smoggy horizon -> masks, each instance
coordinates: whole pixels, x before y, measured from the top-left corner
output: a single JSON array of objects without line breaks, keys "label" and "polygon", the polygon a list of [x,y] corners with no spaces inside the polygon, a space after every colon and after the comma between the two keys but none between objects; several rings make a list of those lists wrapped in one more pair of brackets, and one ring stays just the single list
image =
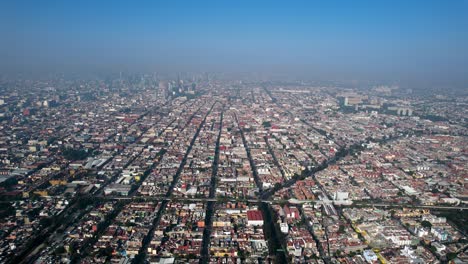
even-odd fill
[{"label": "smoggy horizon", "polygon": [[172,1],[143,1],[138,3],[118,1],[56,1],[12,1],[0,4],[2,41],[0,45],[0,68],[4,74],[17,73],[35,74],[61,72],[113,72],[117,71],[170,72],[190,71],[197,72],[255,72],[275,76],[288,76],[292,78],[327,80],[382,80],[412,84],[417,86],[434,85],[465,87],[468,79],[468,19],[464,14],[468,6],[466,1],[392,1],[376,2],[372,1],[311,3],[304,1],[273,3],[268,1],[224,3],[213,1],[194,2]]}]

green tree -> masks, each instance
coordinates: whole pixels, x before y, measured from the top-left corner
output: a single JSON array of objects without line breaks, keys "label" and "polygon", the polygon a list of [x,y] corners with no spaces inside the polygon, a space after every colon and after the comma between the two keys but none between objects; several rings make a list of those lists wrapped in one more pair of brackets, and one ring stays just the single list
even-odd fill
[{"label": "green tree", "polygon": [[447,252],[446,258],[447,256],[447,260],[449,260],[449,261],[454,259],[456,258],[458,254],[454,252],[449,252],[448,254]]},{"label": "green tree", "polygon": [[82,160],[86,158],[89,154],[85,149],[80,149],[66,148],[62,150],[62,153],[65,159],[70,160]]},{"label": "green tree", "polygon": [[64,247],[62,246],[58,247],[57,247],[54,252],[55,255],[60,255],[65,253],[66,251]]},{"label": "green tree", "polygon": [[269,121],[264,121],[262,124],[264,128],[268,128],[271,127],[271,122]]},{"label": "green tree", "polygon": [[18,184],[18,180],[14,177],[11,177],[9,178],[1,183],[0,182],[0,187],[3,187],[8,190],[12,190],[13,187]]},{"label": "green tree", "polygon": [[342,234],[343,233],[345,232],[345,228],[344,225],[339,225],[338,233]]},{"label": "green tree", "polygon": [[421,222],[421,226],[425,228],[430,228],[428,229],[432,228],[432,224],[428,221],[425,220]]}]

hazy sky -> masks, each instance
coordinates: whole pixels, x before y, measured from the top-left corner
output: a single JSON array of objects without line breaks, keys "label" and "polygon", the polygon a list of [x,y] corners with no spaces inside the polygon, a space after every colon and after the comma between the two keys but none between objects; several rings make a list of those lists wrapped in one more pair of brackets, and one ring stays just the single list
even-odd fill
[{"label": "hazy sky", "polygon": [[237,0],[215,1],[190,0],[184,1],[97,1],[2,0],[0,4],[0,65],[2,70],[22,70],[26,71],[80,69],[95,70],[144,70],[257,71],[300,72],[327,78],[380,78],[392,80],[417,79],[459,84],[468,81],[468,0],[419,1],[415,0],[393,1],[271,1],[241,1]]}]

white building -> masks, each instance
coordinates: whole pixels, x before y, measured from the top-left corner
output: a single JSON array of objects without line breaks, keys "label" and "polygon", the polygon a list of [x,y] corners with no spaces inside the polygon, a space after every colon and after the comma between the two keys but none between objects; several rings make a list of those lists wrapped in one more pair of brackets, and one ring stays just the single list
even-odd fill
[{"label": "white building", "polygon": [[286,223],[280,223],[280,229],[282,233],[287,234],[289,230],[288,229],[288,224]]},{"label": "white building", "polygon": [[365,259],[368,263],[372,263],[378,260],[378,258],[376,254],[371,250],[364,250],[363,253],[363,255]]},{"label": "white building", "polygon": [[349,200],[349,194],[348,192],[344,192],[338,191],[334,193],[333,200],[338,201],[344,201]]}]

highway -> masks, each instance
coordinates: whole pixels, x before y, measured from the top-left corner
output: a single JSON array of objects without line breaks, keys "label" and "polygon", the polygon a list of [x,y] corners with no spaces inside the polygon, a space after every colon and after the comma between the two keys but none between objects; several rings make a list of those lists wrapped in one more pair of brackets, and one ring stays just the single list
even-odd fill
[{"label": "highway", "polygon": [[252,199],[239,199],[223,197],[215,198],[176,197],[156,196],[150,197],[146,196],[144,197],[134,196],[130,197],[114,196],[102,196],[101,199],[112,200],[119,200],[152,201],[166,201],[189,202],[230,202],[234,203],[239,202],[260,203],[277,204],[302,204],[325,205],[330,205],[346,207],[366,207],[370,208],[374,207],[393,208],[408,208],[419,209],[442,210],[468,210],[468,206],[432,205],[412,205],[406,204],[384,203],[374,203],[370,201],[354,201],[352,204],[346,205],[334,203],[333,200],[297,200],[293,199],[287,200]]}]

